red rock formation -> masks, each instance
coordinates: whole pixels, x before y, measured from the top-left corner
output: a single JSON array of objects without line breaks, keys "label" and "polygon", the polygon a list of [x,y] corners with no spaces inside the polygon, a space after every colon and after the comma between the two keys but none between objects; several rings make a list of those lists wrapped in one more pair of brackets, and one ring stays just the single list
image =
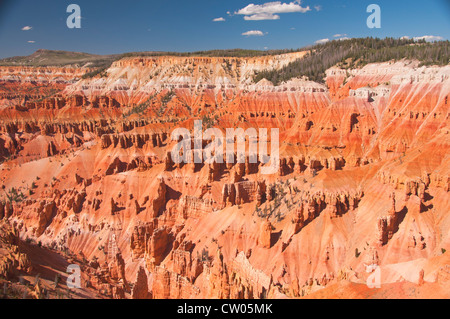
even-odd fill
[{"label": "red rock formation", "polygon": [[0,275],[4,280],[9,280],[21,273],[30,274],[32,270],[32,266],[29,258],[27,254],[20,251],[20,242],[19,235],[16,229],[12,228],[11,226],[0,221],[0,230],[1,228],[0,237]]},{"label": "red rock formation", "polygon": [[132,252],[132,258],[143,258],[147,250],[147,245],[150,238],[153,233],[155,227],[154,223],[150,222],[145,224],[140,224],[134,227],[134,229],[131,235],[130,243],[130,247]]},{"label": "red rock formation", "polygon": [[158,266],[162,262],[169,252],[171,247],[172,240],[172,236],[166,227],[162,227],[154,230],[152,235],[149,240],[147,248],[148,259],[150,267]]},{"label": "red rock formation", "polygon": [[[255,71],[281,68],[305,53],[295,53],[275,57],[245,58],[171,57],[135,57],[116,61],[103,78],[80,79],[86,70],[67,68],[32,68],[0,67],[0,176],[4,190],[0,203],[0,218],[14,225],[21,237],[61,251],[86,257],[80,264],[90,268],[89,285],[99,293],[115,298],[267,298],[298,297],[335,289],[352,290],[342,283],[359,284],[365,279],[365,265],[377,265],[386,269],[402,269],[403,262],[408,264],[401,278],[410,278],[414,268],[424,290],[435,273],[438,279],[436,292],[446,280],[445,264],[448,248],[450,169],[446,160],[449,148],[448,107],[449,67],[418,67],[416,62],[406,62],[371,64],[359,69],[331,69],[327,71],[326,85],[295,78],[276,87],[266,80],[254,84],[251,80]],[[173,163],[171,151],[176,142],[170,136],[174,128],[188,128],[192,133],[195,119],[204,119],[204,129],[212,125],[225,132],[225,128],[280,128],[280,157],[277,174],[262,175],[262,157],[252,164],[247,150],[243,163]],[[5,262],[0,271],[12,275],[16,262]],[[117,255],[108,246],[112,233],[116,236]],[[20,268],[26,268],[26,258],[15,253],[14,260],[22,260]],[[18,192],[15,199],[6,196],[13,187]],[[127,278],[136,278],[131,292]]]},{"label": "red rock formation", "polygon": [[272,231],[273,227],[269,220],[265,220],[261,225],[260,230],[258,242],[259,245],[264,248],[270,248],[271,246],[271,239]]},{"label": "red rock formation", "polygon": [[151,294],[149,291],[147,281],[148,281],[147,276],[143,267],[139,267],[139,269],[136,276],[131,294],[131,298],[134,299],[151,299]]},{"label": "red rock formation", "polygon": [[152,203],[153,217],[157,217],[160,213],[166,203],[166,185],[163,178],[160,178],[157,190],[157,194],[155,199],[154,199]]},{"label": "red rock formation", "polygon": [[38,218],[38,223],[36,231],[36,236],[38,237],[43,233],[45,229],[51,222],[53,217],[56,212],[56,206],[54,202],[47,203],[45,202],[40,202],[40,205],[37,210]]}]

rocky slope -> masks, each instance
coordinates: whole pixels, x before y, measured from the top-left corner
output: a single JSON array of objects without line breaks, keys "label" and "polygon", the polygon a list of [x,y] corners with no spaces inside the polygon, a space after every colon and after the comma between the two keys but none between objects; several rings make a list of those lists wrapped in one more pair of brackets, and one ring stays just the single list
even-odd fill
[{"label": "rocky slope", "polygon": [[[266,80],[252,83],[253,72],[280,68],[303,56],[304,51],[282,55],[250,58],[166,57],[134,57],[116,61],[103,75],[81,80],[88,69],[54,68],[0,67],[0,175],[3,191],[0,218],[12,225],[22,239],[29,238],[54,252],[69,252],[84,268],[83,286],[96,291],[99,296],[121,298],[205,298],[386,297],[386,291],[397,297],[414,297],[413,288],[417,286],[421,297],[448,297],[450,236],[449,163],[450,128],[449,123],[450,67],[419,67],[418,62],[406,61],[370,64],[360,69],[328,69],[325,85],[297,78],[277,86]],[[204,127],[231,128],[280,128],[280,165],[276,174],[262,175],[260,163],[222,164],[175,164],[169,154],[174,144],[169,135],[177,127],[193,128],[193,119],[203,119]],[[380,288],[369,289],[365,283],[377,268],[381,271]]]}]

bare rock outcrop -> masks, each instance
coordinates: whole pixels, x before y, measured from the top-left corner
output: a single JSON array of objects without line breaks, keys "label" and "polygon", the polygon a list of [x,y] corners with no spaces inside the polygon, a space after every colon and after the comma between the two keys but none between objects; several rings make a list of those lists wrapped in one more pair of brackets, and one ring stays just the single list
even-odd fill
[{"label": "bare rock outcrop", "polygon": [[131,298],[134,299],[151,299],[151,292],[149,291],[148,284],[148,279],[144,268],[141,266],[138,271],[134,283],[133,288],[131,292]]}]

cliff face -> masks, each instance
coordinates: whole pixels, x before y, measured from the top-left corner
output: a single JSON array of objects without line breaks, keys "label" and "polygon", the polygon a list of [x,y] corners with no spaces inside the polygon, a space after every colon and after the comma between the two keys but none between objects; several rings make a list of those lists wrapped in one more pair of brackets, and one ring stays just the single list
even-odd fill
[{"label": "cliff face", "polygon": [[[268,298],[333,295],[337,290],[354,291],[351,285],[365,285],[369,267],[380,266],[382,289],[406,281],[428,292],[433,290],[448,298],[448,264],[450,209],[449,123],[450,67],[421,67],[415,62],[380,63],[353,70],[328,69],[325,85],[296,78],[277,87],[265,80],[253,84],[252,77],[255,71],[280,68],[305,54],[301,52],[272,57],[250,58],[157,57],[131,58],[116,61],[103,76],[81,80],[82,69],[0,67],[0,177],[6,193],[13,190],[24,195],[0,204],[0,218],[15,226],[21,238],[32,238],[57,251],[70,251],[85,267],[90,279],[85,285],[108,297],[165,298]],[[169,135],[177,127],[193,128],[193,119],[203,119],[204,125],[220,128],[280,128],[280,166],[275,174],[263,175],[261,162],[210,164],[175,164],[169,153],[174,144]]]}]

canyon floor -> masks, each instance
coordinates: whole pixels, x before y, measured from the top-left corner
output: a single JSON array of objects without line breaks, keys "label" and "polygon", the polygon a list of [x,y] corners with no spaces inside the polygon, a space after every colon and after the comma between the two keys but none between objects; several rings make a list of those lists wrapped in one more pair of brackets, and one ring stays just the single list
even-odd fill
[{"label": "canyon floor", "polygon": [[[90,67],[0,66],[0,230],[0,296],[7,298],[444,298],[450,298],[450,107],[450,66],[421,66],[418,61],[406,60],[374,63],[358,68],[328,68],[324,84],[297,77],[276,86],[266,79],[253,83],[253,74],[267,70],[277,70],[305,56],[306,52],[239,58],[163,56],[122,57],[101,73],[89,77]],[[265,175],[261,156],[253,163],[249,151],[250,136],[245,137],[247,149],[243,163],[176,163],[170,153],[178,141],[171,138],[174,128],[186,128],[193,133],[195,119],[203,122],[202,146],[210,143],[204,133],[211,127],[225,134],[227,128],[255,129],[261,142],[260,129],[279,129],[279,159],[277,172]],[[70,287],[68,265],[80,266],[80,287]],[[275,142],[269,132],[269,148]]]}]

